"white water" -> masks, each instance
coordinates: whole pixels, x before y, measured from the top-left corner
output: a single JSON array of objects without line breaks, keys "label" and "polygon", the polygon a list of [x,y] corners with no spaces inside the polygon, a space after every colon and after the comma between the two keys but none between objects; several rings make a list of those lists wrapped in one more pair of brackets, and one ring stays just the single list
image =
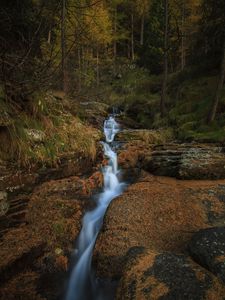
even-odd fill
[{"label": "white water", "polygon": [[111,143],[113,141],[116,134],[119,130],[119,126],[118,124],[113,117],[109,117],[109,119],[105,120],[104,125],[104,132],[106,140],[107,143]]},{"label": "white water", "polygon": [[109,159],[108,165],[103,168],[104,184],[104,191],[99,196],[96,207],[95,209],[86,213],[83,219],[83,225],[78,239],[77,250],[77,262],[74,267],[71,274],[67,291],[66,300],[93,300],[106,299],[106,296],[102,296],[97,284],[97,282],[91,271],[91,263],[93,251],[97,236],[101,227],[104,215],[109,204],[113,199],[122,193],[124,184],[120,183],[117,177],[118,173],[117,154],[112,149],[109,143],[113,142],[115,135],[119,130],[119,126],[113,117],[109,117],[104,123],[104,131],[106,142],[102,142],[105,156]]}]

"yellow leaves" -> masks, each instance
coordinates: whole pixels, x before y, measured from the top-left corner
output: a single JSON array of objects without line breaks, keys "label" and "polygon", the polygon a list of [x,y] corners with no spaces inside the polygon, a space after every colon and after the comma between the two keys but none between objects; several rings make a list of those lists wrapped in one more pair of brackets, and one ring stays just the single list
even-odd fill
[{"label": "yellow leaves", "polygon": [[87,11],[85,18],[85,25],[87,29],[88,27],[88,33],[92,42],[97,44],[101,44],[102,45],[110,43],[112,39],[112,23],[109,14],[108,10],[100,3],[101,4],[90,7]]},{"label": "yellow leaves", "polygon": [[147,15],[149,9],[151,4],[151,1],[147,0],[136,0],[136,10],[139,16]]}]

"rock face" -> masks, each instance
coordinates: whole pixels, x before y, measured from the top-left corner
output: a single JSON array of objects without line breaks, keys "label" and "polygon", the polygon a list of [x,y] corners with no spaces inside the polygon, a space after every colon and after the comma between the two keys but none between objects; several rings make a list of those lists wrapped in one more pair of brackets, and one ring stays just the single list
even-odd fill
[{"label": "rock face", "polygon": [[75,175],[79,175],[84,169],[87,173],[92,171],[94,162],[89,159],[84,157],[78,154],[67,154],[67,155],[60,157],[58,165],[54,167],[45,168],[36,166],[34,169],[28,170],[23,169],[19,170],[15,168],[15,166],[4,165],[0,166],[0,190],[6,191],[12,194],[17,194],[23,192],[30,192],[34,187],[36,185],[42,182],[52,179],[58,179],[68,177]]},{"label": "rock face", "polygon": [[188,247],[190,254],[195,261],[208,270],[217,276],[225,283],[225,227],[216,227],[212,228],[201,230],[194,234]]},{"label": "rock face", "polygon": [[141,249],[132,249],[127,256],[128,261],[117,291],[117,300],[136,300],[147,299],[152,300],[161,299],[170,300],[174,299],[181,300],[185,299],[190,300],[201,300],[206,299],[211,300],[215,299],[220,300],[224,299],[225,288],[221,284],[218,279],[209,272],[195,263],[189,258],[183,255],[179,255],[170,253],[157,253]]},{"label": "rock face", "polygon": [[80,102],[79,109],[80,112],[79,112],[85,119],[88,123],[97,128],[102,129],[103,124],[105,119],[108,115],[109,111],[109,107],[107,104],[100,102],[94,101],[86,102],[82,101],[84,102]]},{"label": "rock face", "polygon": [[137,130],[124,130],[119,133],[116,138],[122,145],[121,149],[119,152],[119,162],[122,169],[135,168],[143,169],[155,175],[174,177],[180,179],[225,179],[225,148],[215,144],[185,144],[171,143],[172,135],[171,131],[161,130],[147,130],[139,129]]},{"label": "rock face", "polygon": [[172,136],[171,132],[167,130],[147,130],[141,129],[137,130],[133,129],[127,129],[123,130],[116,135],[116,141],[119,143],[120,147],[118,151],[118,162],[123,172],[123,179],[127,180],[131,182],[133,180],[138,178],[141,169],[143,169],[145,165],[147,160],[151,154],[154,145],[159,144],[165,143],[166,141],[171,140]]},{"label": "rock face", "polygon": [[215,145],[197,144],[166,144],[153,147],[152,151],[146,158],[143,166],[145,170],[157,175],[175,177],[181,179],[221,179],[225,178],[225,153],[224,148]]},{"label": "rock face", "polygon": [[153,176],[148,174],[143,174],[140,178],[138,182],[132,185],[119,197],[112,202],[106,214],[102,230],[96,244],[94,260],[99,274],[104,277],[117,278],[121,276],[124,266],[126,254],[129,249],[136,246],[142,246],[158,252],[171,251],[169,252],[180,253],[185,252],[187,244],[193,233],[202,228],[206,228],[219,225],[224,225],[225,207],[225,202],[220,200],[224,197],[225,180],[211,181],[182,181],[170,178]]}]

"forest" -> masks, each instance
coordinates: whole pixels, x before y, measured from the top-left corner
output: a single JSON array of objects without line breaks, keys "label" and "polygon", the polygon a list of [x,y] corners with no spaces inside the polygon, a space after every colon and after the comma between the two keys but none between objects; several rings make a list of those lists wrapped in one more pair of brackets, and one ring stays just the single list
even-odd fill
[{"label": "forest", "polygon": [[[0,299],[9,300],[60,300],[127,300],[158,299],[223,300],[225,292],[225,69],[225,0],[1,0],[0,19],[0,255],[3,259],[0,265]],[[90,253],[84,264],[83,253]]]}]

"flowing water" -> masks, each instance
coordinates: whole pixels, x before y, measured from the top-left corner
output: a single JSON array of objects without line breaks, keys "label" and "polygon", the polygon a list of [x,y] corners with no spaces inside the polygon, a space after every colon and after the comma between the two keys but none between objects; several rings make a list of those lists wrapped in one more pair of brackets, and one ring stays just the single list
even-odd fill
[{"label": "flowing water", "polygon": [[119,130],[119,125],[112,116],[104,122],[104,131],[106,142],[102,142],[104,149],[104,153],[108,160],[108,165],[103,168],[104,184],[104,191],[99,196],[96,204],[96,208],[86,213],[84,217],[81,231],[78,239],[76,257],[76,263],[72,271],[69,282],[66,298],[66,300],[104,300],[108,299],[108,296],[100,285],[93,273],[91,266],[92,256],[95,243],[102,224],[104,215],[109,204],[113,199],[121,194],[125,185],[119,182],[118,175],[117,155],[113,148],[114,137]]}]

